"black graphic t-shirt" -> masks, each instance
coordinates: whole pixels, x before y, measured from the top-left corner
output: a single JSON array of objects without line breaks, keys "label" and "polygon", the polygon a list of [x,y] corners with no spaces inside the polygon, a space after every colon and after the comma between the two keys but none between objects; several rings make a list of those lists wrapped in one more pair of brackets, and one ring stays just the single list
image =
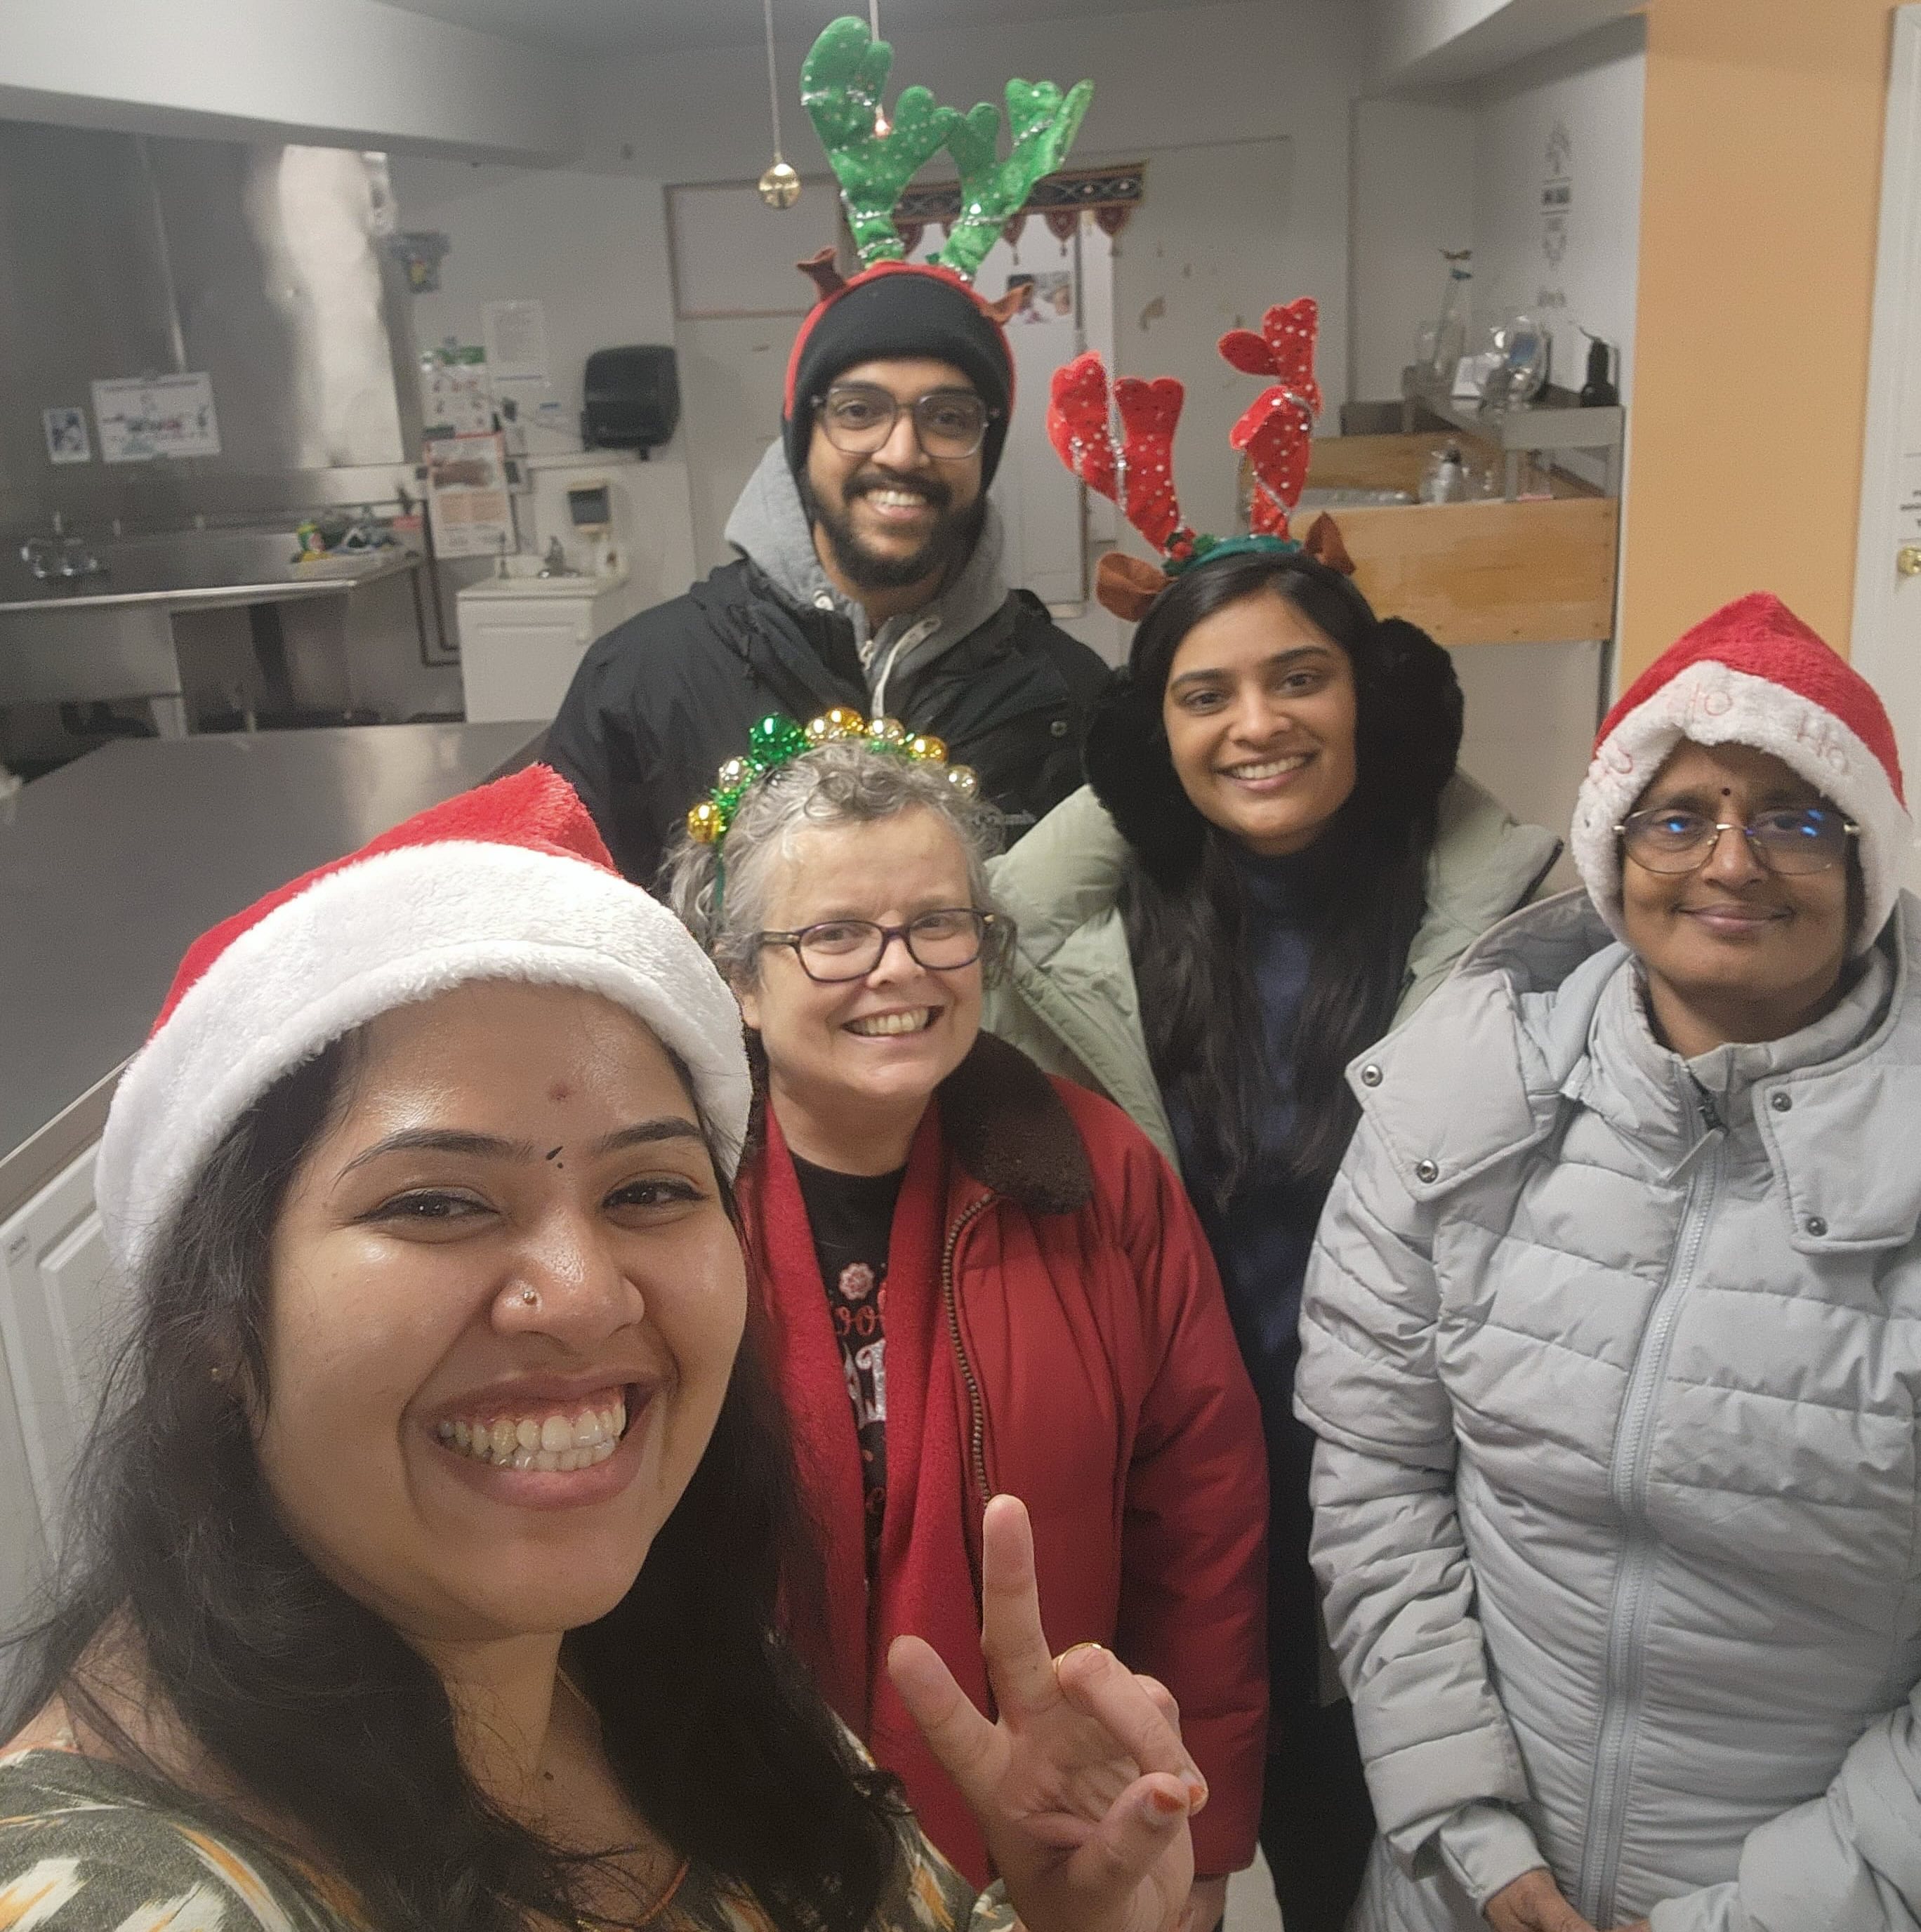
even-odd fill
[{"label": "black graphic t-shirt", "polygon": [[795,1156],[794,1166],[842,1358],[862,1458],[867,1563],[870,1577],[876,1567],[886,1494],[884,1287],[892,1222],[905,1168],[879,1176],[848,1175],[820,1167]]}]

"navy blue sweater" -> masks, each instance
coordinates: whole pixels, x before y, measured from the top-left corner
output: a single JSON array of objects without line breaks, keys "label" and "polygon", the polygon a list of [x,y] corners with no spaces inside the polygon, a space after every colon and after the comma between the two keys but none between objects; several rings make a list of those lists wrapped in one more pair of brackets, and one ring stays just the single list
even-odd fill
[{"label": "navy blue sweater", "polygon": [[[1317,1596],[1307,1559],[1307,1482],[1314,1438],[1292,1412],[1303,1281],[1321,1204],[1319,1191],[1247,1183],[1223,1205],[1216,1199],[1217,1174],[1196,1136],[1193,1116],[1172,1091],[1164,1094],[1186,1177],[1220,1270],[1237,1336],[1261,1406],[1268,1445],[1271,1492],[1269,1658],[1277,1705],[1314,1701],[1318,1680]],[[1262,1150],[1276,1154],[1286,1144],[1296,1107],[1289,1074],[1296,1024],[1311,964],[1312,924],[1307,895],[1307,862],[1301,855],[1264,859],[1235,847],[1232,854],[1246,890],[1247,957],[1259,1006],[1263,1050],[1273,1077],[1259,1124]]]}]

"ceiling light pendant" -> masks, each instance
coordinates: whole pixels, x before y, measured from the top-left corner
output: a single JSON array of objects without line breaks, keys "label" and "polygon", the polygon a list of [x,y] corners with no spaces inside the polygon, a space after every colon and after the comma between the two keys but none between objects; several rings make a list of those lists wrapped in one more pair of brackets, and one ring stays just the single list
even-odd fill
[{"label": "ceiling light pendant", "polygon": [[782,150],[779,95],[773,14],[773,0],[763,0],[765,39],[774,151],[773,160],[760,178],[757,185],[761,198],[770,208],[783,209],[791,208],[800,197],[801,183],[797,172],[785,159]]}]

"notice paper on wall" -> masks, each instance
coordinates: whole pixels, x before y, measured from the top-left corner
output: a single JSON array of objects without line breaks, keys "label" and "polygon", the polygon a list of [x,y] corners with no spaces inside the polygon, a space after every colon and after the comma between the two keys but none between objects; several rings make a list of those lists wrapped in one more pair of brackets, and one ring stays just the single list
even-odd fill
[{"label": "notice paper on wall", "polygon": [[431,438],[425,444],[428,498],[435,552],[444,558],[497,556],[513,548],[515,542],[503,436],[494,433]]},{"label": "notice paper on wall", "polygon": [[420,358],[422,403],[425,433],[429,438],[490,433],[494,427],[494,404],[485,349],[477,344],[462,344],[450,337],[440,346],[422,352]]},{"label": "notice paper on wall", "polygon": [[491,301],[482,305],[482,332],[488,362],[494,382],[547,382],[550,373],[543,304],[537,299]]},{"label": "notice paper on wall", "polygon": [[56,466],[90,462],[92,451],[85,409],[77,406],[65,406],[44,410],[42,414],[46,446],[50,460]]},{"label": "notice paper on wall", "polygon": [[107,464],[220,454],[221,445],[209,375],[200,373],[95,381],[92,386],[95,417],[98,427],[102,458]]}]

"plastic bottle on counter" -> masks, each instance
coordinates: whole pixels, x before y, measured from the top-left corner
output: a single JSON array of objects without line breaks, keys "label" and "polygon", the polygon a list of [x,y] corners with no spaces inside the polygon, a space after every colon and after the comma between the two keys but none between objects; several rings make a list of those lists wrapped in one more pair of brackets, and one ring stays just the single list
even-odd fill
[{"label": "plastic bottle on counter", "polygon": [[1443,449],[1430,453],[1425,465],[1419,490],[1420,501],[1424,503],[1457,502],[1466,500],[1469,493],[1467,476],[1459,445],[1450,442]]}]

